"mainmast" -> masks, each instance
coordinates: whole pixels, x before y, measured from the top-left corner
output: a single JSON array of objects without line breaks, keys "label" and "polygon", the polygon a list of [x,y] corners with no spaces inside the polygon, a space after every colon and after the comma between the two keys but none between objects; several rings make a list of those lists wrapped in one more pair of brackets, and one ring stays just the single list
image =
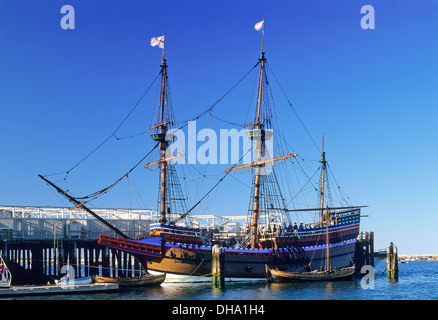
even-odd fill
[{"label": "mainmast", "polygon": [[[262,97],[263,99],[264,70],[266,58],[265,58],[263,49],[264,43],[264,28],[265,18],[262,24],[262,37],[260,63],[260,70],[258,91],[257,108],[256,117],[254,122],[251,136],[254,140],[254,144],[256,157],[255,162],[257,163],[261,161],[262,156],[262,152],[265,148],[264,120],[261,119],[261,113],[263,106],[264,108]],[[254,195],[253,212],[252,231],[251,248],[256,248],[258,243],[258,225],[260,206],[260,194],[261,166],[265,164],[255,166]]]},{"label": "mainmast", "polygon": [[[264,126],[261,119],[261,110],[263,106],[262,98],[263,94],[263,87],[264,69],[265,59],[263,50],[264,36],[264,28],[263,26],[262,35],[261,56],[259,60],[260,62],[260,71],[258,92],[257,109],[256,121],[254,123],[254,128],[256,128],[259,133],[259,137],[254,140],[254,144],[256,155],[256,162],[259,162],[261,159],[262,149],[264,149],[265,137],[263,128]],[[257,165],[255,169],[254,201],[253,206],[253,214],[252,233],[251,248],[256,248],[258,241],[258,223],[259,217],[260,197],[260,193],[261,165]]]},{"label": "mainmast", "polygon": [[[273,159],[271,154],[268,155],[266,141],[272,139],[273,133],[269,128],[270,124],[270,117],[267,99],[265,102],[266,92],[265,66],[266,62],[265,54],[263,50],[264,44],[264,25],[265,19],[256,24],[255,29],[262,32],[261,55],[259,59],[260,64],[260,68],[258,88],[257,103],[254,122],[244,127],[253,127],[245,133],[253,141],[254,153],[254,162],[239,166],[235,166],[224,171],[228,171],[251,167],[255,167],[251,195],[252,203],[250,203],[248,221],[251,226],[251,248],[258,248],[259,240],[258,229],[260,211],[277,210],[287,210],[280,191],[274,195],[278,189],[273,185],[277,183],[273,173],[266,170],[266,164],[271,164],[276,161],[282,160],[297,156],[297,154],[289,154]],[[271,196],[268,209],[267,204],[266,197]],[[264,187],[267,181],[272,184],[269,188]],[[270,178],[266,177],[270,174]]]}]

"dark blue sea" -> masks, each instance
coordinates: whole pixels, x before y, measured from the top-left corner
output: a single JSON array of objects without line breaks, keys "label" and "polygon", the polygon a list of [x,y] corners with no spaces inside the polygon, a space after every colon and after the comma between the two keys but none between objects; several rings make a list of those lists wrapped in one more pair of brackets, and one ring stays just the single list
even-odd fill
[{"label": "dark blue sea", "polygon": [[21,300],[73,300],[96,301],[100,300],[111,301],[123,301],[132,300],[143,301],[150,306],[161,305],[165,302],[168,314],[175,308],[180,308],[176,312],[184,312],[184,306],[206,305],[215,307],[216,304],[220,304],[261,305],[266,304],[265,308],[269,308],[269,303],[273,300],[276,304],[281,303],[287,306],[289,300],[425,300],[438,300],[438,261],[424,261],[420,260],[399,264],[399,280],[395,282],[388,281],[386,272],[382,273],[385,268],[385,261],[380,262],[374,269],[374,279],[373,283],[369,280],[364,283],[361,279],[333,282],[275,283],[269,284],[263,281],[251,282],[226,282],[225,289],[216,289],[211,287],[210,283],[195,283],[187,284],[165,283],[155,288],[143,288],[123,289],[116,293],[82,294],[42,296],[15,298]]},{"label": "dark blue sea", "polygon": [[[325,316],[325,310],[353,310],[349,314],[368,318],[383,313],[401,317],[403,310],[416,310],[424,314],[435,313],[438,297],[438,261],[410,261],[399,265],[399,279],[395,282],[388,281],[387,272],[383,273],[386,264],[383,260],[374,269],[374,278],[365,282],[360,279],[333,282],[295,283],[275,283],[269,284],[264,281],[250,282],[227,282],[225,288],[221,289],[212,288],[210,283],[193,283],[189,284],[163,283],[160,287],[147,288],[123,289],[116,293],[56,295],[15,298],[6,299],[0,303],[11,305],[18,303],[29,303],[42,310],[49,310],[55,306],[81,316],[105,318],[112,317],[115,310],[123,310],[124,316],[151,316],[159,310],[164,319],[176,319],[180,318],[195,319],[233,319],[248,318],[271,319],[281,317],[290,312],[306,310],[316,316]],[[34,309],[31,305],[29,308],[22,308],[23,311],[30,310],[33,315]],[[395,306],[390,300],[397,301]]]}]

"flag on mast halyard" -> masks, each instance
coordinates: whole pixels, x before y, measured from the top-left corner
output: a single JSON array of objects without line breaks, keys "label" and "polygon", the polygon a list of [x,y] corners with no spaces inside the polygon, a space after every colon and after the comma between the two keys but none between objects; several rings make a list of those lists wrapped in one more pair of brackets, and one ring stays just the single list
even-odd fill
[{"label": "flag on mast halyard", "polygon": [[155,37],[151,38],[151,43],[150,41],[151,46],[157,46],[157,44],[159,48],[163,49],[164,47],[164,36],[160,36],[162,37]]},{"label": "flag on mast halyard", "polygon": [[264,20],[261,21],[255,24],[254,29],[258,31],[259,31],[263,28],[264,24]]}]

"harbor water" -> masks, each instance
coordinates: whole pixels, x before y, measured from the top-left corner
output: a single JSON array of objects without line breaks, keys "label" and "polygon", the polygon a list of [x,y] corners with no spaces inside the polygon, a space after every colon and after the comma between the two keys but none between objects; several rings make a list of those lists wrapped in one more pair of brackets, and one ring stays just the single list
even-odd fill
[{"label": "harbor water", "polygon": [[370,286],[369,280],[366,287],[361,279],[333,282],[275,283],[269,284],[264,281],[246,282],[227,282],[224,289],[213,289],[210,283],[163,283],[160,287],[150,288],[140,288],[122,289],[118,292],[112,293],[83,294],[24,297],[12,299],[54,300],[164,300],[196,301],[204,300],[231,301],[251,301],[252,303],[263,300],[273,300],[277,301],[286,300],[438,300],[438,261],[426,261],[420,260],[399,264],[399,280],[395,282],[389,282],[386,273],[382,274],[385,268],[385,261],[380,262],[375,268],[374,287]]}]

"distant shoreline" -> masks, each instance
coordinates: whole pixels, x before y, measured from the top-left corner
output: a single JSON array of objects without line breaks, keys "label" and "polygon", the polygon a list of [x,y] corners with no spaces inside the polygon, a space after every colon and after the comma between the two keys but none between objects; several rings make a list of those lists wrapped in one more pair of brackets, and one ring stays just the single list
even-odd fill
[{"label": "distant shoreline", "polygon": [[398,257],[403,259],[408,258],[417,258],[421,260],[427,260],[431,255],[433,259],[437,259],[438,258],[438,254],[416,254],[408,255],[404,254],[402,255],[398,255]]}]

